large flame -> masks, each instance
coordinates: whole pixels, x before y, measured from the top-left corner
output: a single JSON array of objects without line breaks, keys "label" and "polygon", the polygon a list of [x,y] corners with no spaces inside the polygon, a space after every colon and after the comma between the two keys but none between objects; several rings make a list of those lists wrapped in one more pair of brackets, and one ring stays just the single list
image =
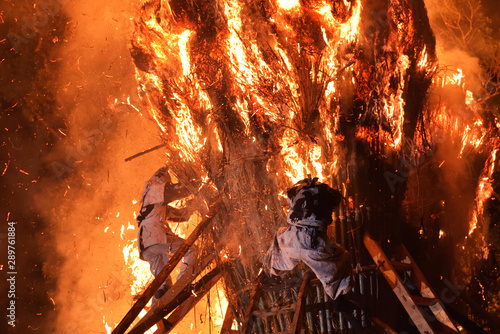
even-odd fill
[{"label": "large flame", "polygon": [[[192,2],[180,1],[146,1],[136,24],[132,47],[144,103],[161,130],[167,150],[167,162],[181,182],[198,179],[205,185],[195,189],[202,211],[218,191],[223,194],[231,209],[213,236],[214,244],[223,259],[230,257],[254,259],[262,255],[269,240],[270,230],[284,221],[283,208],[283,189],[310,174],[338,187],[352,187],[350,170],[358,163],[353,155],[354,142],[363,143],[369,152],[394,160],[405,153],[418,162],[428,148],[445,140],[457,145],[457,158],[493,146],[492,132],[486,131],[480,108],[473,94],[466,86],[466,78],[460,68],[443,71],[438,67],[433,44],[419,33],[418,7],[410,1],[389,1],[384,8],[384,22],[377,22],[379,29],[365,20],[374,10],[369,1],[313,1],[273,0],[256,3],[238,0]],[[482,214],[484,201],[491,196],[491,176],[498,148],[495,148],[478,186],[476,203],[469,234],[473,232]],[[123,248],[125,260],[136,278],[130,289],[136,294],[150,279],[138,259],[131,255],[132,242]],[[463,97],[463,103],[440,102],[426,104],[421,101],[430,86],[432,90],[457,90]],[[216,291],[221,305],[212,309],[216,324],[221,325],[227,305],[220,286]],[[184,237],[189,233],[181,228],[178,233]],[[248,235],[252,235],[252,242],[244,242]]]}]

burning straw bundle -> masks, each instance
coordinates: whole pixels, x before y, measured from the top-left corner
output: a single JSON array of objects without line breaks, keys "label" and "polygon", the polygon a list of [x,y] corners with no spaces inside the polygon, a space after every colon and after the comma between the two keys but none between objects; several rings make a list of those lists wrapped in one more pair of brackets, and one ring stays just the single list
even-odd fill
[{"label": "burning straw bundle", "polygon": [[[180,0],[152,0],[143,4],[132,41],[131,52],[138,69],[143,99],[151,116],[158,122],[167,151],[168,165],[178,179],[191,189],[201,213],[207,212],[206,204],[220,194],[226,206],[198,247],[215,249],[222,262],[227,258],[235,260],[235,264],[225,277],[227,288],[237,295],[230,302],[237,318],[241,320],[249,293],[245,287],[255,279],[272,236],[278,226],[284,226],[284,190],[310,173],[354,196],[357,205],[369,197],[373,201],[391,201],[390,194],[380,195],[384,166],[397,164],[396,156],[404,140],[412,140],[419,135],[416,130],[423,118],[424,100],[436,68],[434,42],[422,0],[384,1],[296,1]],[[374,179],[372,186],[359,186],[369,177]],[[389,158],[386,162],[378,158],[383,154]]]}]

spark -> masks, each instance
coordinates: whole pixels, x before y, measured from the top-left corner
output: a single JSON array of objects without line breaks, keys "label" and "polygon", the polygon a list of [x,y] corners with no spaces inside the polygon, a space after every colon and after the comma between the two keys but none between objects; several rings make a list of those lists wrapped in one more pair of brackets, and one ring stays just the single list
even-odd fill
[{"label": "spark", "polygon": [[9,166],[11,162],[10,155],[10,153],[8,153],[9,160],[8,158],[8,160],[5,164],[4,162],[5,166],[5,167],[1,175],[2,176],[4,176],[6,173]]}]

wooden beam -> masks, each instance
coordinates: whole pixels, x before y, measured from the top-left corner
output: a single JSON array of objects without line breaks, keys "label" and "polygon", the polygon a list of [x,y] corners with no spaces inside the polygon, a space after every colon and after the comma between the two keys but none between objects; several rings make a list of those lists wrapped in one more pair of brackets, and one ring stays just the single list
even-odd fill
[{"label": "wooden beam", "polygon": [[430,300],[429,304],[422,304],[429,307],[433,313],[437,320],[454,332],[459,332],[455,326],[448,316],[444,307],[439,299],[437,299],[436,295],[418,266],[413,258],[404,245],[401,244],[397,246],[398,254],[406,263],[412,267],[412,278],[413,282],[416,286],[420,292],[422,296]]},{"label": "wooden beam", "polygon": [[194,290],[195,296],[191,293],[189,297],[171,313],[171,315],[166,319],[163,322],[165,329],[164,333],[168,333],[184,318],[186,314],[190,312],[193,307],[200,301],[221,278],[220,270],[214,271],[214,275],[207,276],[206,275],[204,279],[200,280],[204,283],[201,287]]},{"label": "wooden beam", "polygon": [[245,315],[242,330],[244,334],[250,334],[252,330],[253,324],[255,318],[252,314],[255,307],[260,296],[260,286],[265,273],[261,272],[257,277],[253,285],[250,295],[248,306]]},{"label": "wooden beam", "polygon": [[293,319],[290,334],[300,334],[304,316],[305,307],[305,297],[306,297],[309,285],[309,282],[312,276],[312,271],[308,269],[304,275],[302,283],[299,292],[295,312]]},{"label": "wooden beam", "polygon": [[142,334],[168,314],[189,298],[193,291],[200,289],[209,278],[206,277],[209,275],[215,275],[219,273],[220,269],[216,268],[202,278],[193,286],[192,285],[194,278],[198,276],[205,267],[213,261],[214,255],[203,258],[202,263],[191,275],[183,275],[160,299],[156,305],[152,305],[152,307],[148,313],[127,333],[130,334]]},{"label": "wooden beam", "polygon": [[398,298],[415,325],[420,332],[430,334],[435,332],[430,326],[423,313],[414,302],[413,297],[407,289],[405,285],[397,273],[391,262],[377,242],[371,238],[369,234],[365,232],[364,239],[364,243],[371,256],[391,288]]},{"label": "wooden beam", "polygon": [[131,161],[132,160],[140,156],[141,156],[165,146],[164,144],[159,144],[161,145],[158,145],[143,151],[133,155],[125,159],[125,162]]},{"label": "wooden beam", "polygon": [[207,215],[186,240],[186,241],[172,257],[159,274],[155,278],[138,299],[122,320],[115,328],[112,332],[112,334],[124,334],[125,332],[154,294],[156,291],[167,278],[188,250],[193,244],[206,227],[210,224],[222,204],[222,200],[217,200],[211,207]]},{"label": "wooden beam", "polygon": [[[189,267],[187,272],[175,283],[157,303],[156,308],[163,301],[164,306],[160,308],[164,310],[153,316],[160,321],[157,321],[158,333],[165,333],[167,328],[165,326],[163,317],[167,315],[171,311],[181,304],[191,295],[192,291],[196,291],[197,284],[192,289],[188,289],[195,278],[199,276],[204,269],[215,259],[214,255],[202,257],[201,264]],[[144,316],[151,316],[152,314],[151,310]]]},{"label": "wooden beam", "polygon": [[234,315],[230,305],[228,305],[222,326],[221,330],[221,334],[227,334],[231,333],[231,329],[234,318]]}]

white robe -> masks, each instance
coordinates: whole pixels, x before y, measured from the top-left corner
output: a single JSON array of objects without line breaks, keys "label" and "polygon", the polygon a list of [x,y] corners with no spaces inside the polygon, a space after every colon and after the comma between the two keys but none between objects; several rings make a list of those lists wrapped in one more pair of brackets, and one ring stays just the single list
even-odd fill
[{"label": "white robe", "polygon": [[353,283],[352,272],[349,260],[349,254],[343,247],[335,243],[329,241],[325,231],[321,232],[318,228],[295,225],[291,225],[279,229],[267,254],[267,265],[271,274],[276,275],[280,275],[284,271],[292,270],[302,260],[315,274],[322,284],[326,293],[334,300],[340,295],[345,294],[351,290]]}]

